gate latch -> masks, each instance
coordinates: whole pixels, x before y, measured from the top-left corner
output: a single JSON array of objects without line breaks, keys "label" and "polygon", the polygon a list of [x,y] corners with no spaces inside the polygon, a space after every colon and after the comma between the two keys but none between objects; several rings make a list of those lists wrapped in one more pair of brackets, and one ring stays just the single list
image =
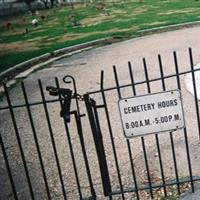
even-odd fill
[{"label": "gate latch", "polygon": [[70,121],[70,113],[71,99],[73,98],[72,95],[72,91],[70,89],[62,88],[57,88],[52,86],[48,86],[47,85],[46,90],[50,92],[48,93],[53,96],[58,96],[62,97],[61,102],[61,106],[60,117],[64,118],[68,124]]}]

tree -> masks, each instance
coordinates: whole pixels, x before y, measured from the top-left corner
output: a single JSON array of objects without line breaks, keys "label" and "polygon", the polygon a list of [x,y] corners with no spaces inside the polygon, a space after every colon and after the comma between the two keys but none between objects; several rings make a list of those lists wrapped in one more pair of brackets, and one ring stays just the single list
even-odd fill
[{"label": "tree", "polygon": [[16,0],[16,3],[23,3],[21,2],[27,3],[25,4],[27,5],[29,12],[30,10],[33,15],[33,10],[31,4],[33,2],[37,0]]},{"label": "tree", "polygon": [[[28,8],[28,10],[30,10],[33,15],[33,10],[31,4],[33,2],[38,0],[17,0],[14,2],[18,3],[22,3],[21,2],[27,3],[26,4]],[[50,1],[46,0],[40,0],[44,5],[46,10],[47,8],[48,10],[48,2]],[[50,0],[51,7],[52,7],[53,9],[54,5],[55,0]]]},{"label": "tree", "polygon": [[54,0],[50,0],[51,6],[52,9],[54,6]]},{"label": "tree", "polygon": [[48,0],[41,0],[41,1],[44,5],[45,9],[46,9],[50,8],[48,6]]}]

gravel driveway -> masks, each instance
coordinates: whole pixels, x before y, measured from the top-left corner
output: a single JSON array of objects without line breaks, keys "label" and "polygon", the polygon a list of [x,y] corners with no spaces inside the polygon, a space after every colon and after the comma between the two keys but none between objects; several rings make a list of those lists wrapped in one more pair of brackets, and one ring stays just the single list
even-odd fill
[{"label": "gravel driveway", "polygon": [[[78,93],[83,94],[87,92],[100,89],[100,71],[104,70],[105,78],[104,83],[104,87],[113,87],[115,83],[112,66],[115,65],[118,73],[120,84],[126,84],[130,83],[130,79],[127,61],[132,63],[134,77],[136,82],[145,80],[142,58],[145,56],[150,79],[156,78],[160,77],[159,65],[157,55],[161,53],[164,72],[164,75],[174,74],[175,70],[173,58],[173,51],[177,52],[179,71],[182,72],[190,69],[190,64],[188,51],[188,47],[192,47],[193,52],[194,64],[200,63],[200,26],[169,32],[151,35],[105,46],[83,52],[55,62],[33,73],[24,80],[25,86],[28,94],[29,102],[41,101],[41,96],[38,84],[38,79],[42,79],[44,89],[47,85],[55,85],[54,77],[58,77],[61,87],[68,86],[62,82],[62,77],[66,75],[71,75],[75,78],[77,83]],[[31,107],[33,121],[39,142],[52,199],[63,199],[62,192],[50,136],[43,105],[36,105]],[[68,199],[79,199],[75,177],[63,120],[59,117],[60,107],[59,102],[48,104],[48,110],[50,114],[50,118],[56,146]],[[31,181],[36,199],[47,199],[46,195],[34,140],[26,107],[13,109],[15,116],[30,174]],[[1,110],[0,125],[0,131],[6,148],[18,194],[21,199],[29,199],[29,192],[11,118],[8,110]],[[123,134],[117,104],[118,100],[117,91],[113,90],[106,93],[106,100],[107,100],[115,146],[119,164],[121,177],[124,188],[128,188],[134,185],[128,153],[127,142]],[[186,89],[184,82],[184,76],[180,76],[188,137],[193,174],[195,176],[200,176],[200,153],[199,132],[197,123],[194,97]],[[82,123],[86,149],[93,181],[96,192],[99,199],[103,199],[101,182],[95,150],[94,144],[87,116],[82,118]],[[90,197],[90,191],[79,139],[76,129],[76,124],[73,116],[69,128],[70,135],[77,166],[77,171],[79,176],[81,189],[84,197]],[[119,189],[119,184],[107,122],[105,115],[104,109],[99,109],[99,116],[112,187],[114,191]],[[145,141],[152,183],[161,183],[161,175],[155,137],[154,135],[147,135]],[[189,176],[187,161],[184,132],[181,130],[173,133],[178,170],[180,179],[185,178]],[[169,133],[163,133],[158,136],[163,160],[164,173],[167,180],[175,180],[172,152]],[[142,185],[147,183],[147,179],[141,142],[140,138],[135,138],[130,140],[137,177],[138,183]],[[0,153],[0,199],[13,199],[12,192],[5,168],[2,153]],[[9,90],[11,100],[13,105],[24,103],[24,99],[20,84],[19,83]],[[170,90],[177,89],[176,77],[165,80],[166,90]],[[163,91],[161,81],[157,81],[151,84],[151,93]],[[141,84],[136,87],[137,95],[147,94],[147,89],[146,84]],[[130,86],[121,90],[123,97],[129,97],[133,95]],[[96,101],[98,105],[102,104],[102,96],[97,94],[92,96]],[[145,192],[141,192],[141,199],[150,199],[149,195]],[[86,113],[84,103],[80,101],[81,109],[81,113]],[[7,105],[5,98],[3,96],[0,106],[2,107]],[[131,193],[125,197],[129,199],[134,199],[134,194]],[[45,92],[46,99],[52,99],[47,92]],[[121,199],[121,195],[116,195],[115,199]],[[72,102],[72,109],[76,106]]]}]

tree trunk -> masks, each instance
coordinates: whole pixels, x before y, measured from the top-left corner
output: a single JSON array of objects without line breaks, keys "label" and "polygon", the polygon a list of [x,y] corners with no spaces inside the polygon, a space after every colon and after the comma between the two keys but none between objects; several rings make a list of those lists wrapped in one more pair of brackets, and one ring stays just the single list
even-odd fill
[{"label": "tree trunk", "polygon": [[27,5],[29,12],[30,10],[33,15],[33,10],[31,4],[31,2],[27,1],[26,0],[26,5]]},{"label": "tree trunk", "polygon": [[48,9],[48,1],[44,1],[45,10],[46,9]]},{"label": "tree trunk", "polygon": [[54,0],[50,0],[51,4],[52,9],[54,6]]}]

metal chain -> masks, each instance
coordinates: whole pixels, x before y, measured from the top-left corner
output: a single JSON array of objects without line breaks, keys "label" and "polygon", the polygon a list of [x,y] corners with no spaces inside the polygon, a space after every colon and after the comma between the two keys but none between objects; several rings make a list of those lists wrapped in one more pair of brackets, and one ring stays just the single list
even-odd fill
[{"label": "metal chain", "polygon": [[73,98],[75,98],[80,101],[84,101],[84,96],[77,93],[74,93]]}]

